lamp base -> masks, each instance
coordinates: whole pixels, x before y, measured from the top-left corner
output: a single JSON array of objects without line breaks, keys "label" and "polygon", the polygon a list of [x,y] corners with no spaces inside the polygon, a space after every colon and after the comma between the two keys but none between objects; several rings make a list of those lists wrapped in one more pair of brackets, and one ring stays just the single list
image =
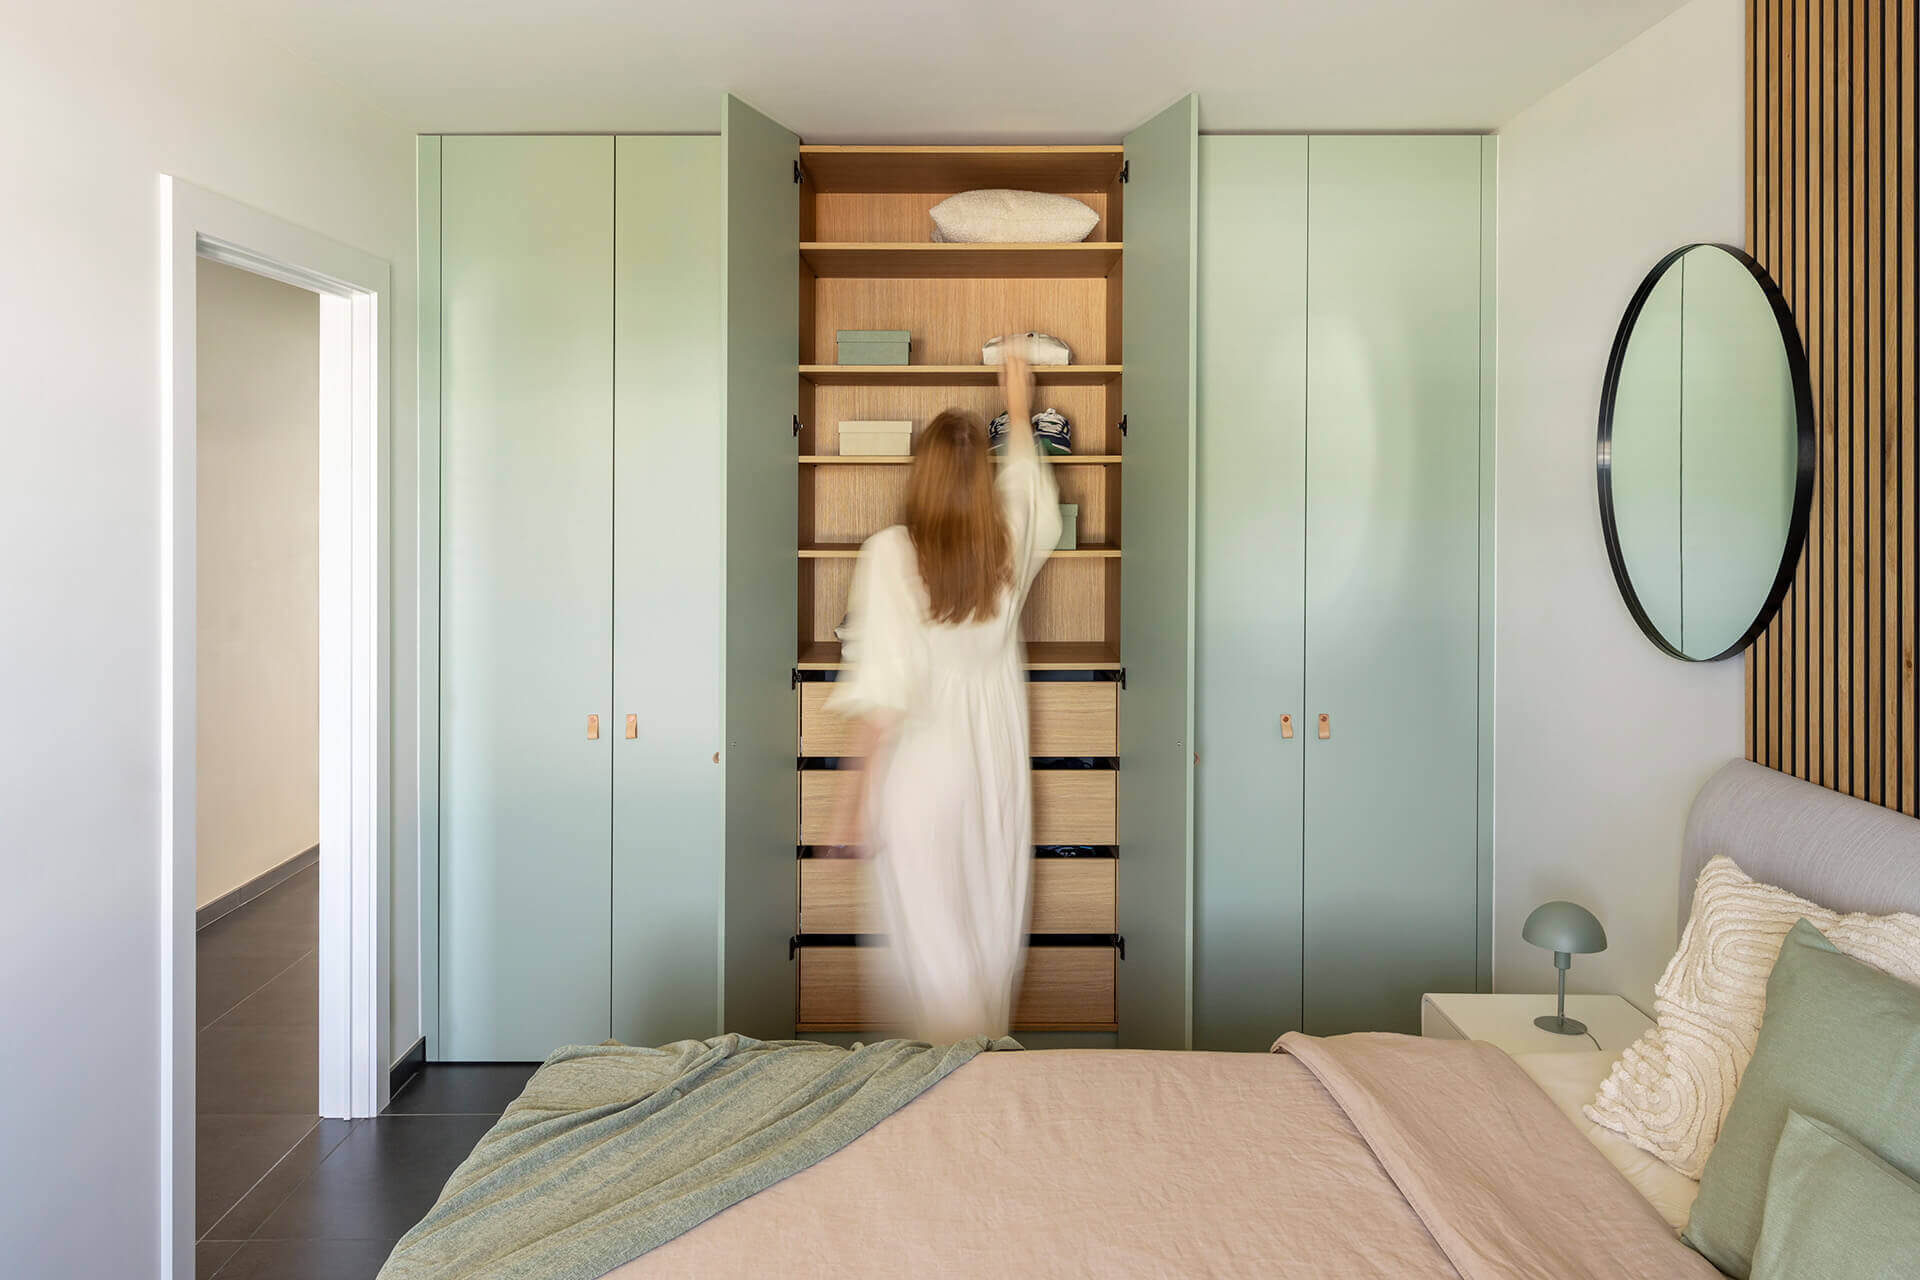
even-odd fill
[{"label": "lamp base", "polygon": [[1533,1021],[1537,1027],[1556,1034],[1567,1035],[1583,1035],[1587,1033],[1587,1026],[1578,1020],[1558,1015],[1539,1015]]}]

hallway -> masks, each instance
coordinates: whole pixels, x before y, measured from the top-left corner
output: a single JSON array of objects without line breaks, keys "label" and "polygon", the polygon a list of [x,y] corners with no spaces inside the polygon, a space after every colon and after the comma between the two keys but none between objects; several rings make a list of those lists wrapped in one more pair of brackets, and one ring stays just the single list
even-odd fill
[{"label": "hallway", "polygon": [[535,1065],[429,1066],[411,1079],[379,1118],[357,1121],[317,1119],[317,939],[318,867],[308,869],[198,932],[197,1276],[236,1280],[371,1280],[400,1236],[431,1207],[446,1179],[522,1088]]}]

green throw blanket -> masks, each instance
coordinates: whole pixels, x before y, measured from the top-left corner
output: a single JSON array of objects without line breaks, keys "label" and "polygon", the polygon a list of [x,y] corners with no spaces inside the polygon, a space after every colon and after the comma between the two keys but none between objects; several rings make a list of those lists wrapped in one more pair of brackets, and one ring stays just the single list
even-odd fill
[{"label": "green throw blanket", "polygon": [[380,1275],[383,1280],[537,1277],[541,1280],[592,1280],[687,1231],[715,1214],[834,1153],[985,1049],[1018,1049],[1012,1040],[978,1038],[939,1048],[897,1039],[848,1049],[812,1042],[768,1042],[730,1035],[652,1049],[617,1045],[569,1046],[553,1054],[450,1178],[433,1210],[400,1240]]}]

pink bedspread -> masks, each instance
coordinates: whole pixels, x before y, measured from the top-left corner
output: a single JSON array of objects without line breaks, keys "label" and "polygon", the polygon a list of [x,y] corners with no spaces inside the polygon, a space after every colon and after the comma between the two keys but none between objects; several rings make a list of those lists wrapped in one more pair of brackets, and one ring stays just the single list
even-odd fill
[{"label": "pink bedspread", "polygon": [[1270,1055],[1093,1051],[983,1054],[847,1147],[610,1274],[619,1279],[750,1274],[850,1277],[916,1275],[1164,1276],[1629,1277],[1715,1277],[1718,1273],[1691,1251],[1505,1055],[1484,1044],[1369,1035],[1320,1040],[1289,1035]]}]

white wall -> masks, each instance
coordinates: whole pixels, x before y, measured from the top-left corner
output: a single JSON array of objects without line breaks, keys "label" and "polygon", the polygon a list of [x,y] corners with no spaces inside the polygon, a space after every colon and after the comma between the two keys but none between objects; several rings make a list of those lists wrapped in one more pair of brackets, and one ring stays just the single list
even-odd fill
[{"label": "white wall", "polygon": [[197,408],[196,905],[205,905],[318,844],[318,517],[319,303],[315,293],[204,259],[197,271]]},{"label": "white wall", "polygon": [[8,1034],[0,1038],[1,1252],[7,1274],[25,1276],[153,1276],[158,1269],[159,963],[160,446],[157,175],[170,172],[391,261],[396,294],[387,332],[392,367],[395,705],[394,986],[389,1048],[411,1044],[417,1019],[412,838],[414,370],[412,139],[405,129],[249,33],[229,31],[190,0],[9,4],[0,42],[0,390],[0,851],[9,879],[0,969]]},{"label": "white wall", "polygon": [[1599,522],[1594,473],[1597,408],[1609,347],[1621,314],[1638,282],[1666,250],[1691,240],[1741,241],[1743,232],[1743,11],[1740,0],[1696,0],[1508,123],[1500,130],[1498,237],[1499,392],[1497,446],[1498,668],[1496,742],[1495,986],[1503,991],[1552,990],[1552,960],[1518,936],[1526,914],[1541,901],[1565,896],[1593,908],[1608,930],[1609,951],[1575,960],[1569,986],[1582,990],[1617,990],[1644,1006],[1673,948],[1680,841],[1689,800],[1716,767],[1742,751],[1742,663],[1684,664],[1661,655],[1637,630],[1612,581]]}]

